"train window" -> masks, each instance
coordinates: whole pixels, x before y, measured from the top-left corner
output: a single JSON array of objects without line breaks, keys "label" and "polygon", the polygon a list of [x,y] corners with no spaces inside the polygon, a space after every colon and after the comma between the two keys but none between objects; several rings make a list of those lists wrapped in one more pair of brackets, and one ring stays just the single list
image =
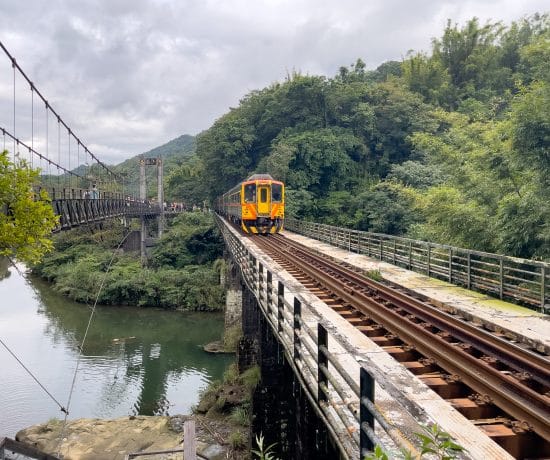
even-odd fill
[{"label": "train window", "polygon": [[252,203],[256,201],[256,185],[254,184],[248,184],[244,186],[244,190],[245,202],[250,203]]},{"label": "train window", "polygon": [[281,202],[282,200],[282,185],[280,184],[272,184],[272,202]]},{"label": "train window", "polygon": [[266,203],[267,201],[267,189],[266,187],[262,187],[261,189],[260,187],[260,202],[262,203]]}]

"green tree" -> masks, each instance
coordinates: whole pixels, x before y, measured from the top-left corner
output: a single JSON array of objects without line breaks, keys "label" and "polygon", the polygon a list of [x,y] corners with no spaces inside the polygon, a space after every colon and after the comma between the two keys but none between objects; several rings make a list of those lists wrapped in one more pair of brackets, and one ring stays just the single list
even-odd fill
[{"label": "green tree", "polygon": [[515,149],[522,153],[522,157],[534,163],[540,172],[540,177],[548,186],[550,183],[550,83],[544,81],[534,82],[513,104],[512,118],[513,140]]},{"label": "green tree", "polygon": [[24,262],[33,263],[38,261],[53,248],[50,235],[57,223],[57,218],[54,213],[46,192],[34,193],[32,187],[38,184],[39,172],[30,168],[23,161],[17,165],[10,162],[7,150],[0,154],[0,255],[12,257]]},{"label": "green tree", "polygon": [[413,206],[414,203],[406,189],[399,185],[389,181],[385,181],[379,183],[369,190],[359,194],[355,200],[352,200],[352,207],[356,224],[357,229],[374,232],[397,235],[405,234],[411,225],[415,222],[416,218]]},{"label": "green tree", "polygon": [[448,72],[443,63],[440,59],[429,57],[424,53],[417,53],[415,54],[410,54],[406,60],[402,63],[402,72],[404,80],[411,91],[421,94],[427,102],[441,105],[448,106],[454,95]]}]

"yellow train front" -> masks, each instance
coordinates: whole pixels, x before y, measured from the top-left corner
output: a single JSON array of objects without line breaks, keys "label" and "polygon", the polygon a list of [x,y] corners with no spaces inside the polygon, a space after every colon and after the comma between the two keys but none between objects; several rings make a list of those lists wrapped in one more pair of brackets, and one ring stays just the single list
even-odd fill
[{"label": "yellow train front", "polygon": [[220,197],[217,204],[218,211],[231,220],[239,224],[245,233],[260,234],[278,233],[283,229],[284,219],[284,183],[274,180],[269,174],[254,174]]}]

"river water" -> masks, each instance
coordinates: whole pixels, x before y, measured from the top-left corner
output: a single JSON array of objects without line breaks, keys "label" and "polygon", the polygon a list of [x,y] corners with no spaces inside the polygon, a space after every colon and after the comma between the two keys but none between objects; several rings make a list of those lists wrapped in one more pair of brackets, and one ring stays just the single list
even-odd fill
[{"label": "river water", "polygon": [[[122,307],[98,307],[91,324],[81,358],[69,407],[70,419],[85,417],[110,418],[126,415],[186,414],[198,400],[198,393],[213,380],[221,378],[225,369],[232,360],[232,356],[212,355],[202,351],[202,345],[220,338],[223,327],[223,315],[207,313],[186,313]],[[51,289],[47,283],[23,274],[0,261],[0,338],[44,386],[61,405],[67,407],[79,350],[90,317],[91,307],[66,300]],[[14,437],[18,430],[31,425],[44,422],[53,417],[63,419],[64,415],[57,405],[0,343],[0,436]]]}]

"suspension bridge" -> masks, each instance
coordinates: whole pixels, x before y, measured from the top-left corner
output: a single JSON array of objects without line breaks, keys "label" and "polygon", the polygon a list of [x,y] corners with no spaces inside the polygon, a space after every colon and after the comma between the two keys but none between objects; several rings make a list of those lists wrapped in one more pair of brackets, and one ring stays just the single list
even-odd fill
[{"label": "suspension bridge", "polygon": [[[75,132],[28,76],[4,44],[0,42],[4,60],[0,58],[0,75],[9,76],[8,80],[0,82],[0,104],[2,116],[0,120],[3,148],[9,152],[14,165],[40,169],[40,182],[35,191],[38,198],[40,190],[45,190],[50,198],[54,211],[60,217],[55,232],[114,218],[135,218],[148,219],[163,215],[162,183],[159,183],[159,198],[157,204],[146,200],[144,183],[139,191],[126,188],[123,177],[102,161]],[[161,167],[161,160],[155,158],[157,166]]]}]

